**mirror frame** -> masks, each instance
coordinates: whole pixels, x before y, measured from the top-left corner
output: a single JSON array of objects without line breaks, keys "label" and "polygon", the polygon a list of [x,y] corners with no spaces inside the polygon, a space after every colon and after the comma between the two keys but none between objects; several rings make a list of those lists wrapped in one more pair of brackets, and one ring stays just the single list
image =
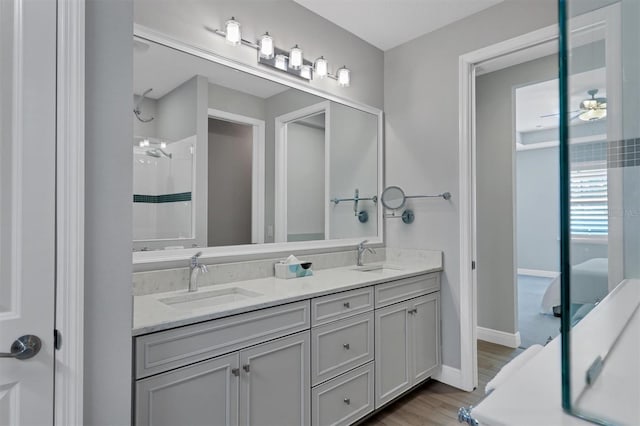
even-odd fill
[{"label": "mirror frame", "polygon": [[[232,246],[208,247],[133,252],[132,256],[133,272],[182,267],[186,265],[189,258],[197,252],[202,251],[201,259],[206,263],[220,263],[232,261],[252,260],[277,257],[294,253],[299,254],[307,254],[331,251],[344,251],[356,246],[363,238],[342,239],[238,245]],[[378,122],[378,140],[377,185],[379,194],[384,188],[384,113],[380,109],[341,97],[313,88],[293,77],[265,70],[229,59],[210,50],[195,46],[152,29],[134,23],[133,37],[137,37],[175,49],[201,58],[222,65],[295,89],[377,116]],[[378,202],[376,208],[378,217],[377,230],[378,235],[367,237],[372,246],[383,246],[384,240],[383,203]]]}]

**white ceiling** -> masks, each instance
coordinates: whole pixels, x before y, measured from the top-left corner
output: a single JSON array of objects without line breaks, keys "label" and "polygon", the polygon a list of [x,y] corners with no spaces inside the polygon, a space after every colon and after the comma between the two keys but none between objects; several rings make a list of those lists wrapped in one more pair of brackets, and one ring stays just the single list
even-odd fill
[{"label": "white ceiling", "polygon": [[505,0],[294,0],[294,1],[382,50],[387,50],[464,18],[499,3]]},{"label": "white ceiling", "polygon": [[[521,133],[558,127],[559,98],[558,79],[547,81],[526,86],[516,89],[516,131]],[[591,89],[599,89],[597,97],[606,97],[606,76],[605,67],[570,76],[569,80],[570,96],[569,107],[571,111],[579,110],[579,105],[582,100],[589,98],[587,91]],[[579,120],[573,120],[572,124],[580,124]],[[549,117],[540,117],[551,114],[557,114]]]},{"label": "white ceiling", "polygon": [[196,75],[201,75],[207,77],[209,82],[258,97],[267,98],[288,90],[289,87],[236,70],[192,55],[151,42],[135,38],[133,52],[134,74],[133,88],[135,94],[139,95],[149,88],[154,89],[146,96],[153,99],[157,99],[165,95],[178,86]]}]

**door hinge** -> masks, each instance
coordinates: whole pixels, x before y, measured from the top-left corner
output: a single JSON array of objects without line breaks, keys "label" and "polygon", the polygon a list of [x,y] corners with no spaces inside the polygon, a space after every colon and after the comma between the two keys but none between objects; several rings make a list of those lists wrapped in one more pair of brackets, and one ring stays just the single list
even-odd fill
[{"label": "door hinge", "polygon": [[476,264],[475,260],[471,262],[471,266],[472,270],[475,270],[476,268]]},{"label": "door hinge", "polygon": [[62,336],[59,330],[55,329],[54,330],[54,347],[56,350],[60,350],[62,345]]}]

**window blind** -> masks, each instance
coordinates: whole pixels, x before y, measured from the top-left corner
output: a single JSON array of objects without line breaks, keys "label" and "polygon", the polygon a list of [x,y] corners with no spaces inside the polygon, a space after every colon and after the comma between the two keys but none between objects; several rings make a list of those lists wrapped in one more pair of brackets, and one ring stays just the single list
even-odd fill
[{"label": "window blind", "polygon": [[570,211],[570,225],[572,235],[581,236],[606,236],[608,233],[608,206],[607,183],[607,168],[596,168],[598,169],[571,170],[570,185],[571,198]]}]

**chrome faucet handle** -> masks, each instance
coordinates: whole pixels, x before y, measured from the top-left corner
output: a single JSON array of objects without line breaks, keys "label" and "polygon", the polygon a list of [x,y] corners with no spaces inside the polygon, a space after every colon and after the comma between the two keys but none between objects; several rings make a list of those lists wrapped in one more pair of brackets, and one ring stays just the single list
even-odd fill
[{"label": "chrome faucet handle", "polygon": [[196,268],[194,267],[198,266],[198,258],[202,255],[202,251],[199,251],[190,258],[190,262],[191,268]]},{"label": "chrome faucet handle", "polygon": [[368,243],[370,241],[366,239],[362,241],[358,244],[358,246],[360,249],[364,249],[364,244]]},{"label": "chrome faucet handle", "polygon": [[203,264],[201,264],[197,266],[200,268],[200,269],[202,273],[208,273],[208,269],[207,265]]}]

